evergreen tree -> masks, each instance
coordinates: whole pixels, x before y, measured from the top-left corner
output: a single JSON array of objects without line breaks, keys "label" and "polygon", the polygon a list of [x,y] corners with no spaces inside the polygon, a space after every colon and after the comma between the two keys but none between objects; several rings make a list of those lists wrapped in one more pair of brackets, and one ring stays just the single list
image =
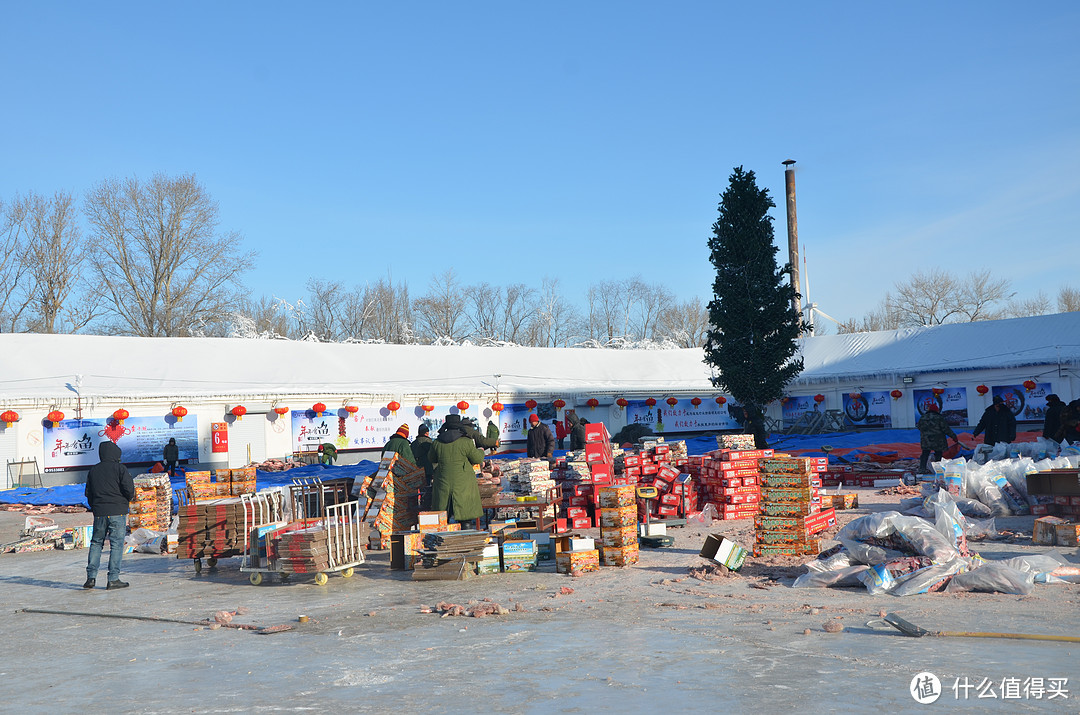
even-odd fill
[{"label": "evergreen tree", "polygon": [[762,409],[766,404],[781,397],[787,384],[803,370],[802,358],[795,358],[802,321],[793,306],[795,289],[790,283],[790,267],[779,268],[776,261],[772,218],[767,212],[776,206],[766,190],[757,188],[754,172],[736,167],[719,206],[719,218],[713,225],[713,236],[709,239],[710,259],[717,271],[713,286],[715,294],[709,304],[710,326],[705,345],[705,362],[718,370],[712,384],[728,392],[745,409],[747,430],[754,434],[758,449],[767,446]]}]

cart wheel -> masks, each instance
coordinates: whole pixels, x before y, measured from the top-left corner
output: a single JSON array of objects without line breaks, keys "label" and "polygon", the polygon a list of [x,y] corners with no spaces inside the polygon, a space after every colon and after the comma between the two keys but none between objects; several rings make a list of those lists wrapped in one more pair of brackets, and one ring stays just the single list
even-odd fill
[{"label": "cart wheel", "polygon": [[218,559],[216,558],[209,558],[207,562],[207,564],[210,569],[214,569],[217,567]]},{"label": "cart wheel", "polygon": [[263,574],[260,572],[255,572],[250,574],[249,579],[250,583],[256,586],[260,585],[263,581]]},{"label": "cart wheel", "polygon": [[281,573],[280,572],[279,577],[282,582],[289,582],[290,580],[290,574],[288,573]]},{"label": "cart wheel", "polygon": [[315,576],[315,581],[316,585],[326,585],[328,582],[328,575],[325,573],[317,573]]},{"label": "cart wheel", "polygon": [[200,559],[194,559],[195,574],[201,574],[202,570],[202,563]]},{"label": "cart wheel", "polygon": [[351,578],[354,574],[354,569],[351,567],[345,569],[341,572],[342,578]]}]

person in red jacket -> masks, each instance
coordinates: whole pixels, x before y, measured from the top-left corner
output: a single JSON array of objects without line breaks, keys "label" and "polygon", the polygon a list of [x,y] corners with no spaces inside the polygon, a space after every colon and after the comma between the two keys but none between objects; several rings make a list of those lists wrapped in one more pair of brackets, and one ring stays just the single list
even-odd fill
[{"label": "person in red jacket", "polygon": [[567,432],[564,420],[554,420],[553,423],[559,450],[565,449],[564,441],[567,436]]}]

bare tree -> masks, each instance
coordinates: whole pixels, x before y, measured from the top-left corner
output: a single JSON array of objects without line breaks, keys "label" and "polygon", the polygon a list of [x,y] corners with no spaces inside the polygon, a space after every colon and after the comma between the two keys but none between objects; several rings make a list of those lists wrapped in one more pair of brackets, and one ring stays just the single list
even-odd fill
[{"label": "bare tree", "polygon": [[560,291],[558,278],[544,277],[533,320],[530,325],[530,344],[539,347],[566,347],[580,329],[580,317],[573,305],[568,302]]},{"label": "bare tree", "polygon": [[896,330],[904,324],[902,317],[896,310],[896,303],[891,294],[887,292],[885,297],[879,305],[860,319],[851,318],[838,325],[838,333],[842,334],[847,333],[882,331],[889,330]]},{"label": "bare tree", "polygon": [[245,298],[238,304],[230,330],[225,334],[249,337],[298,338],[290,321],[290,317],[282,301],[264,296],[255,301]]},{"label": "bare tree", "polygon": [[407,283],[395,284],[390,274],[365,288],[365,301],[371,308],[372,312],[364,335],[368,339],[401,344],[414,342],[414,329],[411,305]]},{"label": "bare tree", "polygon": [[1057,306],[1058,312],[1071,312],[1080,311],[1080,289],[1076,289],[1068,286],[1063,286],[1060,290],[1057,299]]},{"label": "bare tree", "polygon": [[588,337],[601,343],[609,343],[617,338],[625,338],[629,330],[631,297],[626,281],[611,280],[592,285],[587,292],[588,314]]},{"label": "bare tree", "polygon": [[191,334],[201,326],[227,322],[236,303],[240,276],[253,264],[254,254],[239,249],[239,234],[218,232],[218,206],[192,174],[175,178],[159,173],[142,183],[136,178],[105,180],[93,188],[86,197],[85,212],[90,225],[91,267],[95,283],[107,302],[106,310],[113,317],[115,330],[140,336],[179,336]]},{"label": "bare tree", "polygon": [[29,280],[29,267],[24,258],[26,241],[25,237],[27,220],[25,208],[22,201],[17,199],[9,204],[0,203],[0,331],[14,332],[19,330],[23,314],[32,299],[28,286]]},{"label": "bare tree", "polygon": [[954,277],[941,269],[935,268],[927,272],[920,271],[915,273],[905,282],[896,284],[890,308],[902,316],[903,324],[911,326],[937,325],[955,320],[962,310],[958,300],[959,286]]},{"label": "bare tree", "polygon": [[1001,317],[1028,317],[1032,316],[1045,315],[1051,312],[1051,304],[1049,299],[1045,294],[1040,291],[1035,297],[1024,299],[1016,299],[1010,300],[1000,314]]},{"label": "bare tree", "polygon": [[982,271],[970,273],[966,280],[958,282],[957,304],[959,313],[969,321],[993,319],[999,315],[992,310],[994,306],[1012,298],[1016,294],[1009,291],[1010,283],[1008,279],[993,279],[989,268]]},{"label": "bare tree", "polygon": [[444,339],[456,341],[463,339],[467,332],[466,304],[462,297],[454,270],[452,268],[433,278],[428,293],[416,300],[413,307],[420,336],[429,341]]},{"label": "bare tree", "polygon": [[709,329],[709,319],[708,310],[701,300],[696,297],[679,303],[672,302],[660,316],[658,329],[661,336],[670,339],[682,348],[693,348],[703,346]]},{"label": "bare tree", "polygon": [[633,306],[633,311],[631,317],[631,327],[633,337],[638,340],[655,339],[658,321],[663,312],[668,309],[673,301],[673,297],[670,291],[662,285],[646,283],[637,275],[629,284],[627,289]]},{"label": "bare tree", "polygon": [[484,282],[467,289],[468,318],[471,324],[472,336],[477,339],[483,339],[496,341],[505,339],[502,333],[503,321],[505,313],[504,306],[504,294],[500,288]]},{"label": "bare tree", "polygon": [[527,323],[534,312],[534,305],[536,297],[536,290],[520,283],[507,285],[504,290],[503,309],[503,322],[501,339],[513,343],[522,343],[525,339],[525,331]]}]

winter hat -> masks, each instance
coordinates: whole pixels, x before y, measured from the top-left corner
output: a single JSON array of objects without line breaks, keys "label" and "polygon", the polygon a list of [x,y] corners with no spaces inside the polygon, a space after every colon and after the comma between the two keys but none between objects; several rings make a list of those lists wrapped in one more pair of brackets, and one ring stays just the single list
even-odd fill
[{"label": "winter hat", "polygon": [[540,422],[540,418],[535,414],[531,414],[528,419],[530,423],[535,424],[539,423]]},{"label": "winter hat", "polygon": [[928,411],[936,413],[940,411],[940,410],[939,406],[935,403],[933,403],[928,406]]},{"label": "winter hat", "polygon": [[408,438],[410,432],[410,428],[407,423],[401,425],[397,430],[395,434],[404,438]]},{"label": "winter hat", "polygon": [[421,424],[418,428],[418,435],[424,435],[428,434],[429,430],[428,426],[425,424]]},{"label": "winter hat", "polygon": [[460,427],[461,419],[460,415],[456,414],[448,414],[444,419],[443,427]]}]

